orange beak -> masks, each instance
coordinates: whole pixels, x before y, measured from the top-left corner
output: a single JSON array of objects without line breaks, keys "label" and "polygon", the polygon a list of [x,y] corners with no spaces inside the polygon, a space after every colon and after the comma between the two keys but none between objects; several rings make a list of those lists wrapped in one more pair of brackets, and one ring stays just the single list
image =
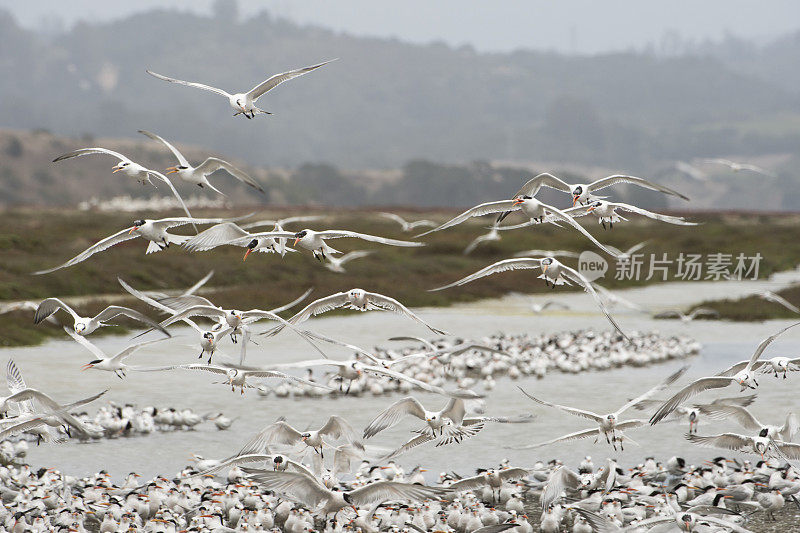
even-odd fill
[{"label": "orange beak", "polygon": [[300,240],[300,238],[296,238],[293,244],[293,246],[296,246],[298,241]]},{"label": "orange beak", "polygon": [[520,198],[516,198],[512,204],[514,206],[520,205],[520,204],[524,203],[524,200]]},{"label": "orange beak", "polygon": [[89,369],[93,367],[94,365],[91,363],[87,363],[81,367],[81,370],[84,371]]},{"label": "orange beak", "polygon": [[253,250],[254,249],[249,248],[248,249],[245,254],[243,258],[243,261],[245,261],[250,254]]},{"label": "orange beak", "polygon": [[113,167],[112,168],[112,173],[116,173],[118,171],[122,170],[122,167],[121,167],[117,165]]},{"label": "orange beak", "polygon": [[177,173],[178,171],[177,167],[170,167],[165,170],[167,170],[166,174],[168,175],[173,173]]},{"label": "orange beak", "polygon": [[138,226],[133,226],[129,232],[129,234],[131,234],[139,228]]},{"label": "orange beak", "polygon": [[581,196],[573,196],[573,206],[575,206],[575,205],[580,197]]},{"label": "orange beak", "polygon": [[592,206],[587,209],[587,213],[593,212],[596,208],[595,206]]}]

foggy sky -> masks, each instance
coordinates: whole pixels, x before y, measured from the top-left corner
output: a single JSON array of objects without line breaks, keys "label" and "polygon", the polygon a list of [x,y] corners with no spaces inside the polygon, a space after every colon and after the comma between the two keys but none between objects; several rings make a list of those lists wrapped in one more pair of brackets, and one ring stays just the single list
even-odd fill
[{"label": "foggy sky", "polygon": [[[392,37],[419,43],[441,40],[453,45],[469,44],[482,51],[505,51],[521,48],[545,49],[571,53],[593,53],[642,48],[650,44],[658,46],[671,34],[695,41],[718,40],[729,34],[764,42],[781,34],[800,28],[800,3],[795,0],[766,0],[759,2],[748,0],[608,0],[573,0],[558,2],[551,0],[494,0],[490,2],[464,2],[460,0],[409,0],[390,2],[371,0],[239,0],[242,17],[267,8],[272,13],[301,23],[314,24],[357,35]],[[214,0],[139,0],[135,2],[109,2],[105,0],[38,0],[34,2],[0,0],[0,7],[12,12],[23,26],[32,27],[52,25],[54,19],[61,19],[67,27],[79,20],[104,21],[116,19],[131,13],[159,7],[209,13]]]}]

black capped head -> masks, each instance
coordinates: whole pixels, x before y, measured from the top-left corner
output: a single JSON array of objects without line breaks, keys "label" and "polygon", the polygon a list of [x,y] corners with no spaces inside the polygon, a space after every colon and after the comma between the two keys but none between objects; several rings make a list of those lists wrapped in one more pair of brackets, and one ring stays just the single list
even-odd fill
[{"label": "black capped head", "polygon": [[252,250],[256,248],[257,247],[259,242],[258,239],[254,239],[250,241],[250,242],[247,246],[248,249]]},{"label": "black capped head", "polygon": [[300,239],[304,237],[308,234],[307,230],[302,230],[293,235],[296,237],[294,238]]}]

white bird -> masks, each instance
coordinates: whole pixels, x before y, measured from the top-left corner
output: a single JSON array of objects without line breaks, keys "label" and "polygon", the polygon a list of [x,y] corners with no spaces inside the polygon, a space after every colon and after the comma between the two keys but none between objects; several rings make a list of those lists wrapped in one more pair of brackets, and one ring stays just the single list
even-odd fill
[{"label": "white bird", "polygon": [[542,274],[537,278],[545,280],[546,284],[552,283],[553,287],[564,284],[569,285],[573,282],[579,285],[594,298],[597,305],[609,321],[620,334],[627,339],[627,337],[613,318],[595,289],[592,283],[577,271],[565,265],[552,257],[544,258],[522,258],[501,260],[455,282],[431,290],[436,291],[456,286],[460,286],[480,278],[494,274],[512,270],[541,268]]},{"label": "white bird", "polygon": [[688,201],[689,198],[674,190],[651,182],[639,177],[624,175],[613,175],[602,178],[590,183],[569,184],[549,173],[541,173],[525,183],[519,191],[515,194],[514,198],[525,196],[535,196],[543,185],[570,194],[573,199],[573,206],[578,203],[585,204],[592,198],[596,192],[613,185],[622,184],[631,184],[678,197]]},{"label": "white bird", "polygon": [[784,328],[763,340],[758,346],[749,360],[737,363],[714,376],[701,378],[691,383],[679,391],[664,403],[650,419],[650,423],[654,425],[663,419],[686,400],[706,390],[726,387],[735,383],[740,385],[742,392],[748,388],[755,389],[758,385],[754,372],[766,363],[759,360],[760,356],[775,339],[787,330],[800,324],[799,322]]},{"label": "white bird", "polygon": [[563,250],[548,250],[532,249],[515,253],[512,257],[549,257],[556,258],[561,257],[578,258],[580,254],[576,252]]},{"label": "white bird", "polygon": [[227,381],[221,382],[231,386],[231,391],[235,391],[235,387],[239,387],[243,396],[245,388],[254,388],[254,386],[247,383],[248,378],[259,379],[273,378],[293,381],[314,387],[330,390],[330,388],[298,377],[289,375],[279,371],[231,365],[191,364],[179,364],[175,365],[148,368],[138,367],[131,367],[132,370],[145,372],[160,371],[167,371],[179,369],[188,370],[196,370],[203,371],[225,376]]},{"label": "white bird", "polygon": [[175,235],[167,232],[168,229],[188,224],[202,224],[217,223],[225,219],[200,219],[185,217],[175,217],[160,219],[139,219],[133,221],[133,225],[103,239],[94,244],[68,261],[54,268],[38,271],[32,274],[39,275],[49,273],[71,266],[84,261],[96,253],[104,251],[120,243],[140,237],[149,242],[145,254],[157,252],[169,247],[170,243],[181,244],[191,237],[187,236]]},{"label": "white bird", "polygon": [[484,487],[490,487],[494,496],[495,492],[499,493],[504,482],[510,481],[527,477],[530,471],[524,468],[512,467],[497,470],[493,469],[485,470],[472,477],[460,479],[449,486],[450,489],[457,492],[473,490]]},{"label": "white bird", "polygon": [[783,356],[779,356],[764,360],[764,363],[761,367],[760,372],[767,374],[772,373],[777,378],[781,374],[785,380],[787,376],[787,372],[791,372],[800,370],[800,358],[791,358]]},{"label": "white bird", "polygon": [[151,327],[157,329],[166,335],[171,336],[163,327],[136,310],[120,306],[108,306],[93,317],[83,317],[79,315],[69,306],[58,298],[47,298],[40,303],[34,317],[34,323],[38,324],[61,309],[70,314],[74,320],[73,329],[76,334],[84,336],[92,333],[101,327],[112,325],[105,323],[118,316],[123,315],[146,324]]},{"label": "white bird", "polygon": [[727,159],[719,158],[714,158],[710,159],[703,159],[703,163],[716,164],[728,167],[735,172],[739,172],[745,170],[750,171],[770,177],[776,177],[776,174],[753,164],[736,162]]},{"label": "white bird", "polygon": [[[518,387],[523,394],[537,403],[560,410],[569,414],[594,421],[599,427],[566,435],[543,443],[525,446],[520,449],[534,448],[559,442],[563,442],[595,436],[595,443],[602,434],[615,450],[619,441],[622,450],[623,438],[628,438],[622,432],[626,429],[640,427],[646,424],[646,420],[637,420],[619,421],[622,414],[639,403],[650,398],[676,381],[688,370],[688,366],[684,366],[670,375],[663,381],[636,398],[630,400],[614,412],[605,414],[598,414],[591,411],[555,404],[538,399],[528,393],[522,388]],[[622,436],[617,436],[618,431]]]},{"label": "white bird", "polygon": [[280,444],[293,446],[303,444],[324,458],[323,446],[331,446],[325,440],[326,436],[332,439],[341,439],[363,450],[363,445],[357,440],[355,432],[348,422],[341,417],[333,414],[319,430],[299,431],[283,420],[268,425],[246,443],[237,455],[260,453],[271,444]]},{"label": "white bird", "polygon": [[716,420],[732,419],[742,427],[747,430],[759,433],[763,430],[767,430],[767,436],[772,439],[784,441],[791,441],[800,427],[796,416],[793,412],[788,413],[783,426],[770,425],[764,424],[757,419],[748,409],[739,405],[723,404],[707,404],[700,406],[698,410],[704,415],[711,419]]},{"label": "white bird", "polygon": [[[339,308],[351,309],[363,312],[375,310],[388,311],[405,316],[428,328],[435,333],[442,335],[448,335],[443,331],[432,327],[398,301],[390,297],[377,293],[369,292],[362,289],[355,288],[345,292],[341,292],[313,301],[295,315],[288,319],[289,324],[296,325],[305,321],[314,316]],[[265,334],[271,336],[279,332],[283,326],[277,326]]]},{"label": "white bird", "polygon": [[501,237],[497,226],[492,226],[489,232],[485,234],[481,235],[477,237],[469,243],[462,253],[465,255],[469,255],[479,245],[486,242],[493,242],[501,240]]},{"label": "white bird", "polygon": [[416,236],[418,238],[459,224],[473,217],[502,212],[496,223],[501,221],[505,215],[520,209],[524,215],[529,218],[529,222],[514,226],[496,226],[499,231],[504,231],[510,229],[516,229],[535,224],[564,222],[581,233],[603,251],[613,256],[613,252],[597,240],[568,214],[552,206],[543,203],[531,196],[526,195],[510,200],[503,200],[483,203],[473,207],[435,228]]},{"label": "white bird", "polygon": [[208,181],[208,176],[218,170],[222,169],[238,180],[263,193],[264,189],[251,177],[227,161],[214,157],[209,157],[195,167],[171,144],[161,137],[145,130],[138,131],[150,138],[161,142],[171,151],[178,161],[178,165],[167,168],[166,175],[174,173],[185,182],[198,186],[202,188],[206,186],[220,194],[225,195]]},{"label": "white bird", "polygon": [[327,518],[331,514],[335,516],[340,510],[351,507],[358,516],[358,507],[375,506],[386,501],[421,501],[429,499],[439,499],[451,492],[446,489],[389,481],[379,481],[367,484],[349,491],[333,490],[329,489],[319,480],[300,473],[292,472],[267,471],[251,475],[251,479],[265,488],[283,495],[315,511],[317,515]]},{"label": "white bird", "polygon": [[537,303],[533,303],[529,306],[533,312],[537,314],[541,313],[546,309],[556,307],[564,310],[568,310],[571,308],[569,306],[563,303],[553,300],[549,300],[541,304]]},{"label": "white bird", "polygon": [[95,154],[101,154],[110,155],[117,158],[119,161],[112,169],[112,174],[122,170],[127,176],[135,179],[143,184],[147,183],[154,184],[151,178],[154,177],[166,183],[182,207],[188,218],[192,216],[179,193],[175,188],[170,179],[158,172],[147,168],[133,161],[129,158],[117,152],[99,147],[92,147],[75,150],[62,155],[54,159],[53,162],[57,162],[68,159]]},{"label": "white bird", "polygon": [[313,222],[322,220],[326,217],[322,215],[300,215],[298,216],[292,216],[279,219],[273,219],[261,220],[240,225],[241,228],[246,230],[263,226],[273,226],[284,227],[284,226],[300,222]]},{"label": "white bird", "polygon": [[382,431],[392,427],[398,423],[406,416],[412,416],[424,421],[434,434],[439,431],[441,435],[443,427],[448,420],[456,426],[460,426],[466,414],[466,407],[463,399],[451,398],[444,407],[438,411],[429,411],[415,398],[410,396],[397,401],[379,414],[368,424],[363,433],[364,438],[370,438]]},{"label": "white bird", "polygon": [[674,165],[675,169],[680,172],[687,175],[695,180],[703,182],[707,181],[708,177],[705,172],[702,171],[691,164],[684,161],[676,161]]},{"label": "white bird", "polygon": [[694,434],[687,434],[686,439],[702,447],[708,447],[721,448],[759,455],[763,457],[770,454],[771,449],[779,452],[790,459],[800,459],[800,444],[778,441],[767,435],[768,431],[765,427],[757,437],[730,433],[707,436],[701,436]]},{"label": "white bird", "polygon": [[714,317],[719,317],[719,312],[713,309],[703,308],[695,308],[689,314],[685,314],[679,310],[669,310],[653,315],[653,318],[659,319],[678,318],[684,323],[688,323],[701,316]]},{"label": "white bird", "polygon": [[[700,514],[688,510],[672,514],[656,515],[626,527],[621,527],[604,516],[576,505],[569,508],[580,514],[590,525],[594,531],[605,533],[631,533],[644,530],[651,531],[684,531],[689,532],[732,531],[736,533],[753,533],[750,530],[743,528],[732,522],[717,517]],[[704,527],[703,524],[707,524],[712,527]]]},{"label": "white bird", "polygon": [[260,453],[249,453],[234,456],[224,460],[212,467],[205,469],[198,473],[189,477],[201,477],[213,474],[230,467],[235,467],[244,464],[259,462],[271,463],[275,471],[285,471],[290,467],[296,471],[313,477],[314,473],[301,463],[294,461],[282,454]]},{"label": "white bird", "polygon": [[627,220],[618,213],[617,210],[625,211],[644,216],[656,220],[676,225],[695,226],[699,224],[687,221],[682,217],[678,217],[660,214],[630,204],[619,202],[614,202],[603,200],[597,200],[591,202],[585,212],[586,215],[591,214],[598,217],[598,221],[605,230],[607,221],[609,223],[609,227],[613,229],[613,224],[618,222]]},{"label": "white bird", "polygon": [[76,334],[68,328],[64,327],[66,333],[82,346],[93,354],[97,359],[91,361],[83,366],[82,370],[94,369],[107,371],[115,373],[119,378],[123,378],[128,367],[123,361],[134,352],[140,348],[154,343],[163,341],[167,339],[157,339],[138,343],[128,346],[116,354],[111,358],[99,348],[81,335]]},{"label": "white bird", "polygon": [[345,273],[344,265],[353,260],[368,256],[373,252],[365,249],[360,251],[352,251],[340,257],[332,256],[327,257],[328,261],[323,265],[330,271],[338,273]]},{"label": "white bird", "polygon": [[396,222],[400,224],[404,232],[408,232],[418,227],[422,227],[426,226],[431,227],[437,226],[435,222],[426,219],[414,221],[407,221],[398,215],[386,212],[382,212],[378,214],[383,217]]},{"label": "white bird", "polygon": [[147,73],[159,79],[216,93],[227,98],[231,107],[235,110],[234,116],[242,114],[249,119],[254,118],[256,114],[272,114],[265,110],[258,108],[255,104],[258,98],[284,82],[312,71],[335,60],[335,59],[318,64],[274,75],[259,84],[249,91],[244,93],[231,94],[221,89],[200,83],[185,81],[169,77],[147,70]]},{"label": "white bird", "polygon": [[769,290],[766,290],[758,294],[759,297],[767,301],[771,302],[776,303],[795,313],[800,313],[800,308],[790,303],[786,299],[779,295]]},{"label": "white bird", "polygon": [[186,249],[192,252],[207,251],[223,245],[229,245],[242,247],[246,249],[243,261],[253,252],[272,253],[277,253],[284,256],[287,251],[292,252],[297,251],[286,246],[286,238],[275,238],[274,231],[250,233],[232,222],[224,222],[211,227],[190,238],[186,239],[183,245]]},{"label": "white bird", "polygon": [[[27,301],[18,301],[0,305],[0,315],[20,311],[35,312],[38,307],[38,303],[29,300]],[[46,319],[51,324],[57,325],[60,323],[53,317],[51,316]]]},{"label": "white bird", "polygon": [[321,261],[333,254],[342,253],[328,245],[324,240],[340,238],[356,238],[371,242],[387,245],[403,247],[417,247],[424,246],[424,243],[392,239],[366,234],[343,230],[326,230],[318,231],[305,229],[295,233],[287,232],[272,232],[277,237],[294,239],[293,247],[299,245],[304,248],[311,251],[315,257]]}]

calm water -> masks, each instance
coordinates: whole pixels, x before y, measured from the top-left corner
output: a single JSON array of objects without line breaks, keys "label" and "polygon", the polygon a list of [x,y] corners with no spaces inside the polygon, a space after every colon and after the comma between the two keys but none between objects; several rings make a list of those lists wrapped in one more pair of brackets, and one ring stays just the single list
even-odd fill
[{"label": "calm water", "polygon": [[[297,428],[318,427],[332,414],[343,415],[358,431],[399,396],[327,399],[323,400],[261,398],[253,389],[242,396],[221,385],[212,385],[215,376],[185,371],[154,373],[130,373],[124,381],[101,371],[80,372],[90,354],[69,339],[33,348],[0,350],[0,362],[14,358],[30,386],[46,391],[64,403],[110,388],[105,400],[178,408],[190,407],[200,414],[221,411],[230,417],[238,417],[229,431],[219,431],[207,422],[196,431],[160,433],[138,438],[105,440],[96,443],[32,446],[28,456],[31,465],[56,467],[74,476],[107,469],[118,479],[133,470],[148,476],[156,474],[172,475],[186,464],[190,451],[213,459],[233,454],[252,434],[282,415]],[[543,441],[590,426],[580,419],[535,405],[512,386],[517,384],[543,399],[602,412],[613,411],[630,398],[652,386],[683,363],[676,361],[647,368],[625,368],[599,373],[572,375],[551,373],[544,380],[499,378],[497,387],[487,398],[487,415],[509,415],[530,412],[539,416],[532,424],[490,425],[466,443],[439,448],[421,447],[397,459],[404,466],[424,465],[435,473],[449,469],[464,472],[508,458],[516,465],[530,465],[536,460],[556,457],[572,462],[591,454],[597,463],[612,455],[625,464],[638,462],[650,455],[664,459],[677,454],[696,461],[722,454],[693,447],[683,439],[686,424],[661,424],[628,432],[642,447],[629,446],[620,454],[604,443],[593,445],[591,440],[526,451],[509,450],[503,447]],[[453,333],[476,339],[499,331],[539,333],[591,327],[607,329],[607,322],[594,309],[587,295],[555,293],[539,299],[558,298],[572,307],[569,311],[535,316],[526,309],[530,299],[513,297],[444,309],[421,309],[424,319]],[[650,320],[646,315],[617,310],[622,329],[688,334],[704,344],[703,352],[690,360],[689,377],[707,375],[748,357],[761,340],[789,323],[780,321],[755,324]],[[399,334],[428,336],[425,329],[394,315],[373,312],[351,316],[315,319],[309,323],[316,331],[366,347],[391,344],[385,338]],[[655,309],[686,305],[693,301],[773,287],[775,283],[672,284],[622,292],[625,297]],[[800,409],[800,397],[796,392],[800,375],[784,380],[763,376],[753,411],[763,423],[781,424],[788,409]],[[196,361],[194,331],[176,330],[176,338],[141,350],[127,361],[133,365],[171,364]],[[284,333],[249,350],[249,364],[265,364],[319,357],[294,335]],[[367,442],[388,449],[405,441],[419,424],[410,419]],[[800,353],[800,327],[774,343],[765,356]],[[127,337],[92,338],[104,351],[113,352],[127,345]],[[701,421],[700,432],[743,431],[733,424]],[[431,408],[443,405],[443,398],[416,391],[415,395]],[[731,388],[697,397],[709,400],[722,395],[737,395],[738,389]],[[345,357],[346,351],[325,348],[332,357]],[[237,353],[227,340],[223,347],[229,354]]]}]

